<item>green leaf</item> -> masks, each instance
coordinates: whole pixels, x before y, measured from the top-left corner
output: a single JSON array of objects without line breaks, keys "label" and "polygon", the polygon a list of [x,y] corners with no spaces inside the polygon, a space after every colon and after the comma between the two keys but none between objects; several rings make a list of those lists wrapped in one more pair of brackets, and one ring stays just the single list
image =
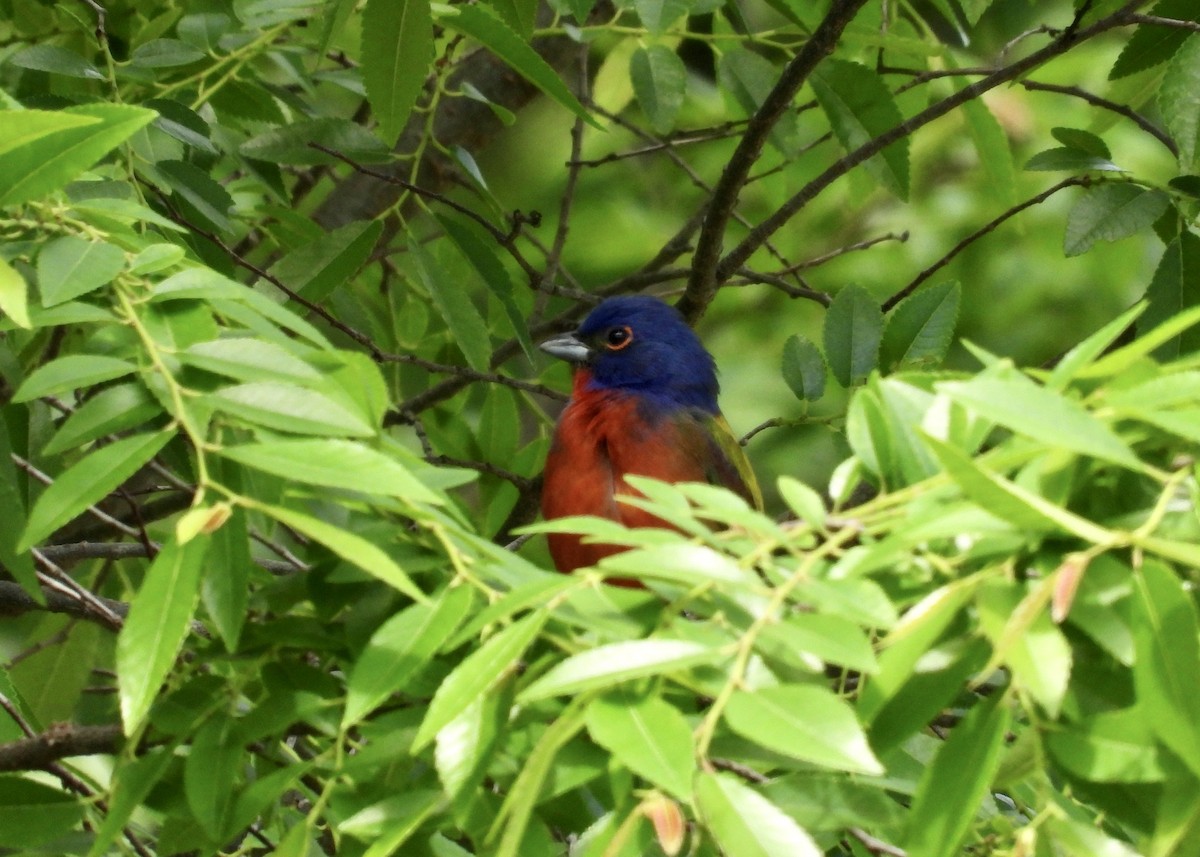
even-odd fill
[{"label": "green leaf", "polygon": [[1165,212],[1169,204],[1169,197],[1162,191],[1142,188],[1128,183],[1109,183],[1085,190],[1069,212],[1064,241],[1064,253],[1068,256],[1080,255],[1088,250],[1098,241],[1116,241],[1148,228]]},{"label": "green leaf", "polygon": [[883,774],[883,768],[873,754],[851,707],[828,690],[820,687],[801,685],[780,685],[751,692],[739,691],[730,698],[724,717],[731,728],[745,738],[787,756],[833,769],[872,775]]},{"label": "green leaf", "polygon": [[606,644],[571,656],[557,664],[521,692],[517,701],[525,703],[558,695],[575,694],[588,690],[606,687],[635,678],[653,675],[664,675],[699,665],[716,663],[727,659],[730,654],[728,650],[693,641],[654,638]]},{"label": "green leaf", "polygon": [[109,852],[108,847],[121,832],[134,812],[145,800],[155,785],[162,779],[170,763],[176,759],[171,747],[156,747],[146,749],[143,755],[131,758],[121,755],[110,788],[111,799],[103,820],[96,829],[88,857],[101,857]]},{"label": "green leaf", "polygon": [[128,361],[103,355],[85,355],[79,354],[60,357],[35,369],[19,387],[13,397],[13,402],[25,402],[44,396],[54,395],[90,386],[135,372],[137,367]]},{"label": "green leaf", "polygon": [[436,270],[434,261],[414,236],[410,236],[409,251],[421,280],[450,332],[456,345],[461,349],[471,367],[479,371],[487,371],[491,357],[490,336],[489,329],[472,300],[468,289],[456,279]]},{"label": "green leaf", "polygon": [[958,317],[961,298],[961,286],[955,281],[948,281],[907,296],[889,312],[883,334],[880,355],[880,365],[890,371],[903,366],[940,363],[951,343]]},{"label": "green leaf", "polygon": [[447,235],[479,275],[504,308],[511,329],[529,360],[535,360],[538,353],[531,342],[526,318],[514,299],[514,287],[510,276],[493,248],[495,242],[485,235],[480,227],[466,218],[439,213],[438,220],[446,231]]},{"label": "green leaf", "polygon": [[73,236],[64,236],[45,245],[37,257],[38,282],[43,306],[50,307],[84,295],[110,282],[125,267],[125,254],[120,248],[100,240],[89,241]]},{"label": "green leaf", "polygon": [[457,14],[441,16],[438,23],[476,40],[502,60],[542,92],[597,129],[603,129],[570,91],[547,62],[487,7],[478,4],[454,7]]},{"label": "green leaf", "polygon": [[345,119],[325,117],[306,120],[271,129],[255,136],[240,145],[237,151],[246,158],[282,164],[302,166],[336,163],[337,159],[313,147],[314,143],[336,151],[356,161],[368,163],[381,163],[387,161],[391,150],[381,139],[360,125]]},{"label": "green leaf", "polygon": [[148,246],[141,250],[130,264],[130,273],[142,275],[159,272],[173,267],[182,262],[186,255],[185,249],[177,245],[166,243],[156,243]]},{"label": "green leaf", "polygon": [[[108,104],[92,104],[67,108],[56,115],[64,120],[59,127],[33,137],[33,133],[49,127],[49,120],[43,125],[37,118],[38,111],[0,111],[0,146],[0,206],[12,205],[44,196],[60,188],[89,168],[136,131],[152,121],[156,115],[153,111],[131,106]],[[27,141],[10,148],[10,136]],[[21,130],[25,122],[32,122],[31,130]]]},{"label": "green leaf", "polygon": [[165,430],[156,433],[137,435],[121,439],[92,452],[58,476],[35,502],[18,546],[19,552],[27,550],[73,519],[121,485],[162,449],[174,435],[174,430]]},{"label": "green leaf", "polygon": [[145,68],[168,68],[191,64],[206,57],[205,52],[186,42],[177,39],[159,38],[138,45],[130,56],[130,61],[133,66]]},{"label": "green leaf", "polygon": [[956,726],[921,776],[912,804],[906,848],[911,857],[955,857],[996,774],[1011,716],[1006,695],[998,692],[989,699],[976,704]]},{"label": "green leaf", "polygon": [[326,547],[336,555],[419,602],[427,602],[427,596],[412,581],[406,572],[379,546],[357,534],[308,515],[279,507],[256,503],[254,507],[287,526],[296,530]]},{"label": "green leaf", "polygon": [[90,397],[65,420],[43,450],[43,455],[56,455],[101,437],[141,426],[162,412],[162,408],[141,383],[127,383],[107,387]]},{"label": "green leaf", "polygon": [[312,242],[296,248],[273,265],[270,272],[288,286],[309,300],[320,303],[349,282],[367,260],[379,239],[383,228],[382,220],[354,222],[334,230]]},{"label": "green leaf", "polygon": [[777,484],[780,496],[800,519],[815,527],[823,527],[825,523],[827,514],[825,502],[819,493],[809,486],[792,477],[784,475],[779,477]]},{"label": "green leaf", "polygon": [[231,228],[229,214],[234,204],[233,198],[226,189],[203,170],[189,162],[177,160],[163,160],[154,164],[154,171],[163,178],[166,184],[182,200],[209,226],[217,232],[228,232]]},{"label": "green leaf", "polygon": [[511,687],[505,682],[498,692],[478,697],[437,733],[434,754],[434,761],[439,779],[450,799],[465,802],[473,799],[473,790],[485,775],[494,757],[497,742],[503,733],[503,728],[508,721],[512,703]]},{"label": "green leaf", "polygon": [[1169,63],[1158,93],[1159,113],[1179,148],[1179,163],[1186,172],[1197,168],[1200,155],[1200,37],[1193,33],[1184,42]]},{"label": "green leaf", "polygon": [[31,324],[28,306],[27,285],[22,275],[6,261],[0,258],[0,312],[7,316],[16,326],[25,329],[31,329]]},{"label": "green leaf", "polygon": [[623,689],[596,700],[589,705],[586,714],[587,729],[594,741],[611,752],[616,760],[655,786],[684,801],[691,800],[696,764],[692,730],[683,715],[673,706],[659,697],[651,695],[637,695]]},{"label": "green leaf", "polygon": [[412,752],[417,752],[434,738],[440,730],[461,714],[467,707],[501,681],[514,666],[525,650],[538,635],[548,616],[545,611],[538,609],[495,634],[469,655],[442,681],[434,695],[412,745]]},{"label": "green leaf", "polygon": [[[1188,37],[1189,31],[1185,29],[1145,23],[1138,25],[1132,36],[1127,40],[1109,74],[1109,80],[1115,80],[1151,68],[1171,58]],[[1153,7],[1151,14],[1158,17],[1190,21],[1200,20],[1200,14],[1192,0],[1164,0]]]},{"label": "green leaf", "polygon": [[635,50],[630,60],[630,77],[638,103],[657,133],[665,134],[672,130],[686,94],[686,69],[682,61],[674,51],[662,44],[656,44]]},{"label": "green leaf", "polygon": [[266,381],[246,383],[221,389],[209,395],[205,400],[217,408],[252,423],[292,433],[328,436],[369,437],[375,435],[375,429],[360,415],[349,410],[345,406],[322,394],[291,383]]},{"label": "green leaf", "polygon": [[[230,653],[236,651],[247,615],[250,592],[251,558],[249,547],[250,538],[245,509],[233,507],[224,523],[212,533],[208,555],[210,568],[221,569],[220,573],[207,574],[202,582],[201,598],[213,625]],[[228,473],[219,460],[209,460],[210,477],[233,490],[238,490],[241,486],[236,474]],[[208,515],[215,513],[209,508]]]},{"label": "green leaf", "polygon": [[697,807],[703,823],[727,857],[820,857],[824,852],[796,822],[766,798],[734,776],[722,773],[701,772],[697,777],[695,787]]},{"label": "green leaf", "polygon": [[1184,231],[1166,247],[1146,292],[1148,307],[1137,323],[1138,339],[1145,339],[1148,332],[1169,322],[1177,322],[1182,326],[1178,332],[1161,343],[1154,350],[1155,356],[1162,360],[1172,359],[1196,351],[1200,346],[1200,328],[1182,328],[1183,312],[1200,307],[1200,238],[1189,231]]},{"label": "green leaf", "polygon": [[1050,596],[1045,583],[1027,594],[1014,585],[998,580],[985,583],[978,591],[976,602],[981,627],[993,646],[993,654],[984,674],[990,673],[1004,663],[1012,670],[1015,684],[1026,691],[1053,719],[1059,716],[1073,664],[1071,648],[1063,634],[1051,619],[1048,606]]},{"label": "green leaf", "polygon": [[1116,537],[1103,528],[998,475],[985,469],[960,450],[927,436],[926,440],[947,473],[960,487],[966,496],[991,514],[1008,521],[1023,529],[1035,532],[1066,532],[1095,544],[1114,544]]},{"label": "green leaf", "polygon": [[432,21],[429,0],[368,0],[362,19],[362,56],[363,76],[368,98],[386,145],[390,147],[396,142],[422,90],[434,56]]},{"label": "green leaf", "polygon": [[1002,378],[990,377],[977,377],[968,381],[939,383],[937,389],[981,416],[1052,447],[1058,447],[1138,470],[1143,466],[1123,440],[1105,423],[1098,419],[1077,402],[1061,394],[1038,385],[1023,377]]},{"label": "green leaf", "polygon": [[883,329],[883,315],[878,302],[862,286],[850,285],[838,292],[826,313],[823,334],[826,358],[834,376],[842,386],[848,388],[863,381],[876,365]]},{"label": "green leaf", "polygon": [[1111,157],[1111,151],[1102,138],[1088,131],[1064,127],[1056,127],[1051,129],[1052,136],[1066,147],[1083,152],[1087,154],[1106,159]]},{"label": "green leaf", "polygon": [[230,718],[217,716],[205,721],[193,735],[188,755],[184,761],[183,782],[186,801],[194,816],[210,839],[218,840],[226,837],[229,817],[232,812],[237,791],[235,785],[239,770],[243,763],[244,750],[235,731],[235,722]]},{"label": "green leaf", "polygon": [[818,346],[802,335],[794,334],[786,340],[783,348],[781,370],[783,378],[794,394],[803,401],[817,401],[824,394],[826,378],[826,366],[824,358]]},{"label": "green leaf", "polygon": [[866,635],[857,624],[840,616],[815,613],[797,613],[780,622],[767,626],[760,638],[764,643],[771,643],[794,654],[807,654],[828,663],[870,675],[877,673],[879,669],[871,644]]},{"label": "green leaf", "polygon": [[[32,558],[28,552],[17,549],[18,536],[26,527],[26,506],[23,480],[19,478],[12,456],[12,447],[8,422],[3,409],[0,409],[0,508],[4,508],[6,524],[0,530],[0,563],[36,602],[45,603],[38,581]],[[4,671],[0,668],[0,680]]]},{"label": "green leaf", "polygon": [[387,621],[376,630],[355,663],[347,684],[347,695],[341,728],[345,732],[383,702],[394,692],[402,689],[431,662],[434,655],[450,637],[465,618],[473,602],[471,589],[465,585],[446,589],[430,603],[414,604]]},{"label": "green leaf", "polygon": [[1099,713],[1078,724],[1065,725],[1046,734],[1046,745],[1057,762],[1076,776],[1096,782],[1159,782],[1165,777],[1152,725],[1138,706],[1115,711]]},{"label": "green leaf", "polygon": [[398,460],[355,442],[337,439],[315,440],[282,440],[228,447],[221,450],[222,456],[249,467],[302,483],[407,499],[411,502],[439,505],[445,502],[444,498],[427,488]]},{"label": "green leaf", "polygon": [[1159,740],[1184,762],[1194,775],[1200,776],[1200,698],[1194,691],[1200,675],[1200,628],[1192,595],[1171,569],[1156,561],[1146,560],[1134,577],[1135,591],[1133,624],[1136,658],[1133,671],[1134,685],[1141,714],[1157,735]]},{"label": "green leaf", "polygon": [[311,382],[322,378],[321,372],[283,347],[272,342],[250,337],[231,337],[194,343],[179,353],[179,357],[185,364],[240,380],[251,381],[281,380],[286,381]]},{"label": "green leaf", "polygon": [[653,35],[659,35],[663,33],[688,12],[693,4],[688,0],[635,0],[634,5],[640,19],[648,31]]},{"label": "green leaf", "polygon": [[[762,55],[743,47],[733,47],[721,52],[718,64],[718,81],[722,89],[730,92],[747,116],[752,115],[764,102],[770,94],[779,76],[780,68]],[[799,123],[795,114],[785,111],[778,119],[771,132],[769,140],[785,156],[793,156],[800,150],[801,142]]]},{"label": "green leaf", "polygon": [[62,837],[65,831],[75,830],[84,816],[85,805],[70,794],[24,775],[0,774],[0,847],[17,849],[18,853]]},{"label": "green leaf", "polygon": [[1003,207],[1011,207],[1017,203],[1016,194],[1017,188],[1014,158],[1007,134],[982,99],[973,99],[963,104],[963,115],[978,154],[980,166],[994,197]]},{"label": "green leaf", "polygon": [[146,572],[142,586],[133,600],[117,640],[116,655],[121,715],[125,733],[131,736],[138,731],[173,664],[187,634],[198,597],[202,565],[209,543],[207,536],[197,536],[181,547],[172,539],[165,544]]},{"label": "green leaf", "polygon": [[71,77],[95,80],[103,80],[104,76],[92,63],[79,54],[58,45],[42,44],[21,49],[8,57],[6,62],[17,67]]},{"label": "green leaf", "polygon": [[[875,72],[860,64],[838,59],[828,59],[818,66],[809,79],[817,99],[828,118],[834,133],[847,153],[856,150],[874,138],[900,124],[903,118],[886,85]],[[907,199],[909,191],[909,145],[907,137],[903,137],[863,164],[869,174],[902,200]]]},{"label": "green leaf", "polygon": [[1093,171],[1112,172],[1123,172],[1124,170],[1106,157],[1100,157],[1074,148],[1060,147],[1037,153],[1028,160],[1022,168],[1026,171],[1058,171],[1081,172]]},{"label": "green leaf", "polygon": [[491,0],[490,5],[511,28],[524,40],[528,42],[532,39],[538,5],[537,0]]}]

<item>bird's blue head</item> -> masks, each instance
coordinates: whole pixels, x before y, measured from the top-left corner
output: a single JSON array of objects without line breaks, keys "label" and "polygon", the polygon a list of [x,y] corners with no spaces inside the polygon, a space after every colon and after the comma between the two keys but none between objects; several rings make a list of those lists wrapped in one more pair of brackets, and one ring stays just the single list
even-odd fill
[{"label": "bird's blue head", "polygon": [[719,388],[714,360],[676,309],[656,298],[645,296],[621,296],[607,299],[593,310],[575,332],[543,342],[540,347],[548,353],[586,368],[590,374],[588,389],[613,390],[637,394],[652,403],[668,407],[695,407],[716,414]]}]

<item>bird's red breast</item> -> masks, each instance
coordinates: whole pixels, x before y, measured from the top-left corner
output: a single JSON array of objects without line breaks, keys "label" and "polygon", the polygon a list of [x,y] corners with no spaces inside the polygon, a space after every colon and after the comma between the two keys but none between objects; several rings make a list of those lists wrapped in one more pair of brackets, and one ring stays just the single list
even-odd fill
[{"label": "bird's red breast", "polygon": [[[751,499],[751,491],[723,455],[706,422],[714,417],[683,409],[676,412],[657,410],[651,403],[628,391],[590,388],[590,371],[582,367],[575,371],[572,398],[560,416],[546,464],[541,508],[546,520],[575,515],[592,515],[616,520],[629,527],[670,526],[650,513],[616,500],[617,495],[638,493],[623,480],[628,473],[671,482],[697,481],[724,484]],[[599,559],[625,549],[613,544],[586,544],[573,534],[549,534],[549,548],[557,569],[564,572],[595,564]]]}]

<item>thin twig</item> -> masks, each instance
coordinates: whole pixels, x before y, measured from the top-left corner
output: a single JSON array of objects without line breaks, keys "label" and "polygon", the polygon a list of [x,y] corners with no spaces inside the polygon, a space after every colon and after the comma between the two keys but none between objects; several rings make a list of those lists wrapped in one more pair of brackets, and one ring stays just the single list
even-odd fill
[{"label": "thin twig", "polygon": [[[710,199],[693,258],[688,286],[677,307],[689,322],[695,323],[707,308],[721,282],[729,277],[721,277],[718,270],[723,241],[739,195],[772,130],[791,106],[794,96],[820,62],[832,52],[842,32],[866,0],[833,0],[829,11],[796,56],[787,65],[777,82],[753,116],[720,177]],[[739,270],[748,258],[747,253],[731,270]],[[762,246],[769,236],[763,234],[754,247]]]},{"label": "thin twig", "polygon": [[1131,17],[1133,23],[1166,27],[1178,29],[1189,30],[1193,32],[1200,32],[1200,23],[1194,21],[1169,18],[1150,14],[1134,14]]},{"label": "thin twig", "polygon": [[934,263],[922,271],[906,286],[883,303],[883,310],[887,311],[913,292],[931,276],[946,265],[965,248],[983,236],[994,230],[1004,222],[1022,211],[1041,203],[1056,193],[1068,187],[1088,185],[1091,181],[1087,176],[1074,176],[1060,182],[1048,189],[1010,208],[960,241],[949,251]]},{"label": "thin twig", "polygon": [[1021,84],[1023,88],[1029,91],[1042,91],[1067,95],[1081,99],[1095,106],[1108,110],[1131,120],[1143,130],[1161,142],[1174,156],[1178,157],[1178,147],[1174,140],[1166,133],[1140,114],[1126,106],[1116,103],[1087,91],[1079,87],[1045,83],[1025,79]]},{"label": "thin twig", "polygon": [[62,759],[77,756],[104,754],[109,755],[117,753],[125,742],[121,726],[117,724],[93,726],[58,724],[43,733],[0,745],[0,772],[35,770],[43,769]]},{"label": "thin twig", "polygon": [[[1069,29],[1047,46],[946,97],[869,141],[837,161],[808,183],[759,224],[714,266],[713,282],[722,282],[738,271],[758,248],[811,201],[836,180],[892,144],[997,86],[1015,79],[1082,42],[1108,31],[1134,22],[1133,10],[1149,0],[1134,0],[1116,12],[1085,29],[1077,30]],[[715,286],[698,277],[695,266],[685,299],[693,312],[702,312],[702,307],[707,305]]]},{"label": "thin twig", "polygon": [[907,852],[903,849],[886,842],[875,837],[858,827],[847,828],[847,833],[856,839],[873,855],[883,855],[883,857],[907,857]]},{"label": "thin twig", "polygon": [[[135,527],[130,526],[112,516],[92,504],[85,510],[96,519],[130,537],[139,537],[139,530]],[[12,452],[11,457],[16,465],[35,479],[46,485],[53,485],[54,479],[20,456]]]}]

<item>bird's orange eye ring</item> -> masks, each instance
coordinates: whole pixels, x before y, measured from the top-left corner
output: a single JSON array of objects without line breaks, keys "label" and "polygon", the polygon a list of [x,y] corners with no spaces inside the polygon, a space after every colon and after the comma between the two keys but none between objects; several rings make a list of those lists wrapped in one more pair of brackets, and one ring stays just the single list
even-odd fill
[{"label": "bird's orange eye ring", "polygon": [[605,340],[606,348],[611,351],[618,351],[627,347],[632,343],[634,338],[632,329],[629,325],[611,328],[605,335]]}]

